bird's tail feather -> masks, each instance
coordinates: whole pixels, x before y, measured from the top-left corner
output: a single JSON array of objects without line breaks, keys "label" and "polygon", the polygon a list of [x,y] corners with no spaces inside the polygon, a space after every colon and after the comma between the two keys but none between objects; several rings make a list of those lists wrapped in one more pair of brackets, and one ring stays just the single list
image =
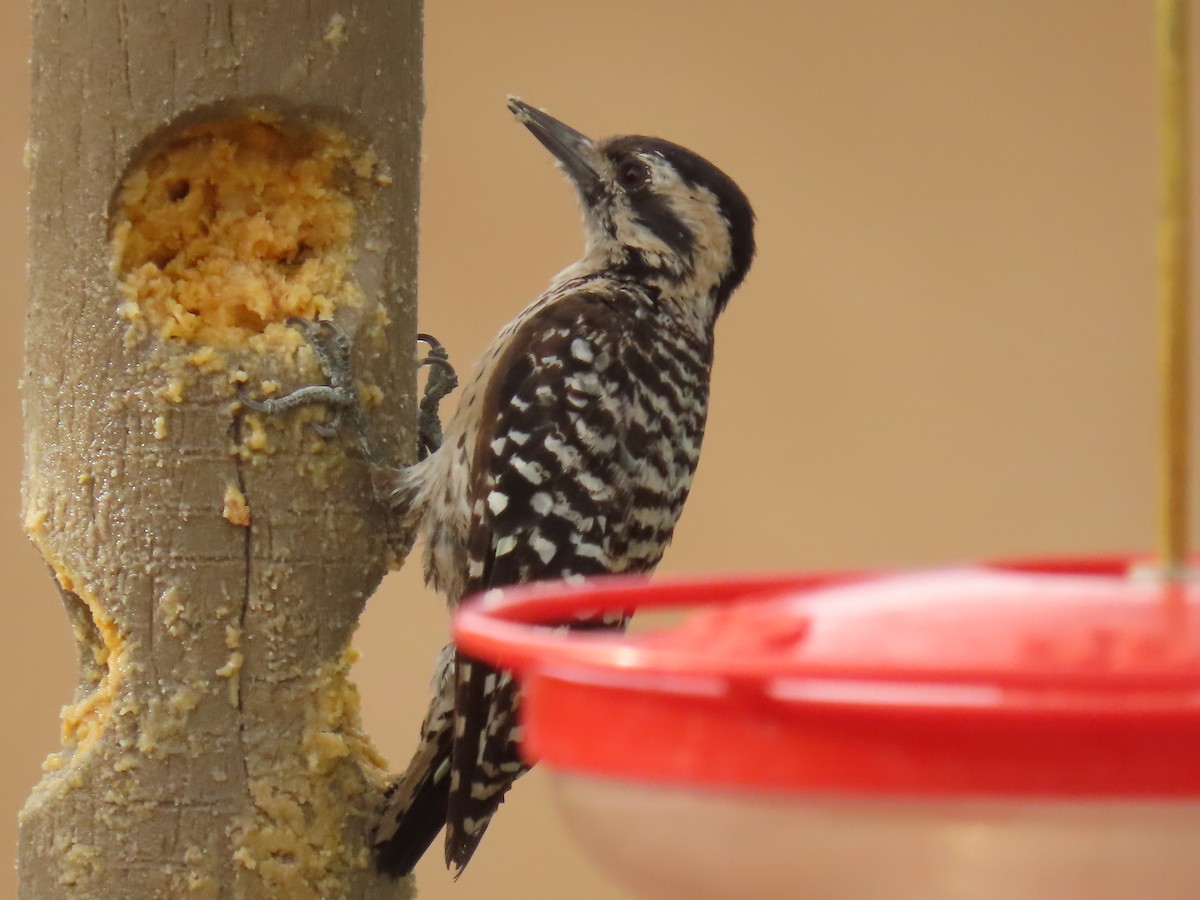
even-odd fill
[{"label": "bird's tail feather", "polygon": [[420,745],[404,774],[397,778],[388,792],[386,807],[376,828],[374,840],[376,864],[379,871],[398,877],[408,875],[446,823],[450,784],[450,768],[454,726],[453,703],[454,647],[449,644],[443,651],[431,686],[433,697],[423,725]]},{"label": "bird's tail feather", "polygon": [[447,816],[446,863],[460,874],[470,860],[499,805],[515,779],[528,770],[519,754],[517,710],[520,700],[512,673],[500,671],[459,653],[456,666],[457,688],[454,713],[462,720],[455,725],[458,735],[452,747],[452,765],[455,775],[450,786]]},{"label": "bird's tail feather", "polygon": [[[388,805],[377,829],[375,840],[375,856],[377,869],[384,874],[399,877],[409,874],[445,825],[449,793],[448,774],[439,779],[435,777],[439,763],[432,767],[424,765],[417,771],[410,770],[397,781],[388,795]],[[449,757],[447,752],[442,768],[448,773]]]}]

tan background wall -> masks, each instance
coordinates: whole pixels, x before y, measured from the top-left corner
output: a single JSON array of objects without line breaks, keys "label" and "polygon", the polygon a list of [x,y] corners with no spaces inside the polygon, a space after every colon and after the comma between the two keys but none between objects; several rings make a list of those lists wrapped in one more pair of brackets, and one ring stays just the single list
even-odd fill
[{"label": "tan background wall", "polygon": [[[427,99],[421,280],[422,327],[443,338],[462,365],[577,252],[580,241],[573,200],[542,149],[504,111],[504,94],[515,92],[590,133],[641,132],[672,138],[709,156],[739,180],[758,210],[760,260],[721,324],[711,428],[693,498],[664,569],[671,572],[937,562],[984,556],[1149,547],[1153,540],[1153,325],[1154,107],[1150,0],[800,0],[732,3],[614,0],[601,4],[427,0]],[[25,0],[5,0],[0,9],[0,466],[0,569],[4,573],[0,801],[0,858],[10,859],[17,810],[57,738],[57,710],[70,693],[75,655],[54,588],[18,524],[20,326],[22,321],[28,28]],[[520,783],[465,877],[455,887],[430,859],[419,870],[423,898],[616,898],[626,896],[600,878],[560,831],[540,772]],[[431,663],[447,627],[439,601],[420,588],[415,567],[389,578],[369,608],[359,638],[365,719],[383,751],[399,767],[412,747]],[[0,898],[14,892],[13,876],[2,876]],[[1200,26],[1191,45],[1200,61]]]}]

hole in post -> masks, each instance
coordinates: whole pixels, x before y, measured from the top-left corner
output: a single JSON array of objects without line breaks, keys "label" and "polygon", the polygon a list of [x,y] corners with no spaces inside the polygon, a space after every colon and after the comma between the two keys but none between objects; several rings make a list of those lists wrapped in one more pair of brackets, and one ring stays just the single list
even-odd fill
[{"label": "hole in post", "polygon": [[222,347],[242,346],[252,336],[283,325],[289,317],[330,317],[341,304],[359,305],[363,296],[353,276],[356,206],[350,195],[350,181],[363,174],[363,156],[356,158],[349,139],[333,128],[284,123],[263,113],[193,124],[166,140],[128,172],[118,193],[113,214],[113,264],[123,298],[121,316],[165,339]]}]

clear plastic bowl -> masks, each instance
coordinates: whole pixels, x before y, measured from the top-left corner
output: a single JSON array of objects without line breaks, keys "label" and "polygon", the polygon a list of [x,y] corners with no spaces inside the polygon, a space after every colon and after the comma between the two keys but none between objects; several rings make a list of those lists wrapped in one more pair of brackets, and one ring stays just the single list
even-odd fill
[{"label": "clear plastic bowl", "polygon": [[637,896],[659,900],[1033,900],[1194,900],[1200,893],[1200,802],[1064,801],[993,799],[869,799],[762,795],[654,785],[555,772],[552,778],[554,795],[565,822],[597,866]]}]

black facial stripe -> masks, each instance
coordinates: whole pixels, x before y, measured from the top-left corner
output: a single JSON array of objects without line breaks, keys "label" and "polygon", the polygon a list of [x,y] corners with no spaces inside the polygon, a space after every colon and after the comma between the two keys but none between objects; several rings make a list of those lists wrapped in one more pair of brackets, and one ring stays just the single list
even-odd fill
[{"label": "black facial stripe", "polygon": [[619,277],[635,282],[643,282],[654,276],[661,274],[659,269],[648,264],[640,250],[625,248],[625,258],[615,266],[615,272]]},{"label": "black facial stripe", "polygon": [[647,191],[638,191],[629,196],[638,222],[648,228],[668,246],[672,251],[690,264],[693,254],[695,243],[694,235],[677,217],[662,198]]}]

